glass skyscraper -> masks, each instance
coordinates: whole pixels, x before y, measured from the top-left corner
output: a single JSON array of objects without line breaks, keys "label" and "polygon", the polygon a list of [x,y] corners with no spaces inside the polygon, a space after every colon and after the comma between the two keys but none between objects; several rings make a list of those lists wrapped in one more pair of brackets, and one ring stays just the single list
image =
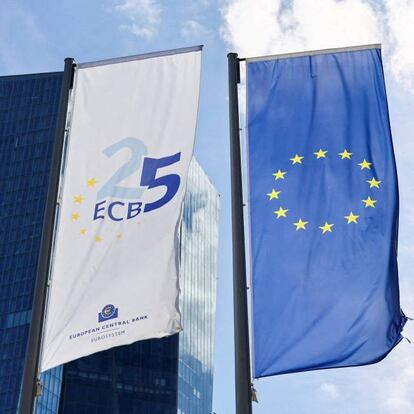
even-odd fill
[{"label": "glass skyscraper", "polygon": [[[218,233],[218,194],[197,162],[193,160],[190,170],[181,231],[181,305],[184,329],[182,333],[167,338],[142,341],[126,346],[119,347],[85,357],[48,371],[42,375],[43,395],[37,401],[36,413],[43,414],[107,414],[199,414],[210,414],[212,409],[213,359],[216,280],[216,264]],[[13,414],[17,412],[30,319],[35,278],[57,115],[58,104],[63,74],[59,73],[25,75],[0,78],[0,393],[0,414]]]},{"label": "glass skyscraper", "polygon": [[35,279],[47,190],[62,78],[62,73],[15,76],[0,78],[0,414],[15,414],[17,408],[28,336]]},{"label": "glass skyscraper", "polygon": [[218,209],[219,205],[218,194],[197,162],[193,160],[190,167],[187,191],[185,200],[181,236],[181,306],[183,322],[183,331],[179,336],[178,399],[178,414],[203,414],[212,412],[214,333],[216,286],[216,262],[218,234]]}]

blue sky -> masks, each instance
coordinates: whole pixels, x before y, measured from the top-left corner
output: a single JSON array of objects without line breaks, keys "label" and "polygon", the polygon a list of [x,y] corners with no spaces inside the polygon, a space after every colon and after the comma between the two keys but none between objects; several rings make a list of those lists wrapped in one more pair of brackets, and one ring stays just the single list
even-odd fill
[{"label": "blue sky", "polygon": [[[227,80],[227,52],[234,51],[245,57],[282,52],[382,42],[391,118],[400,184],[401,208],[399,254],[402,308],[409,315],[414,316],[414,283],[412,273],[414,266],[414,215],[411,208],[414,203],[414,115],[414,0],[312,0],[163,0],[1,0],[0,5],[0,75],[46,71],[63,70],[63,58],[71,56],[79,62],[193,45],[204,44],[201,97],[196,144],[196,156],[221,195],[220,240],[215,369],[214,410],[217,414],[234,414],[232,282],[231,249]],[[311,372],[263,379],[255,383],[260,403],[254,406],[254,413],[271,414],[334,413],[389,414],[414,412],[414,348],[404,341],[382,363],[367,367]],[[411,322],[405,334],[414,339],[414,330]]]}]

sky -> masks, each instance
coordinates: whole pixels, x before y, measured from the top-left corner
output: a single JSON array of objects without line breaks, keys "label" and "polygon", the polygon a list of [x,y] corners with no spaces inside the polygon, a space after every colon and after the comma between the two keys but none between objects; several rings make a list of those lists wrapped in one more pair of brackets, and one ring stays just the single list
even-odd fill
[{"label": "sky", "polygon": [[[221,195],[221,199],[214,394],[213,409],[216,414],[234,414],[234,384],[230,188],[227,78],[227,53],[233,51],[243,57],[363,44],[382,43],[391,122],[399,177],[400,199],[399,264],[402,308],[408,316],[414,316],[414,214],[412,208],[414,204],[414,113],[414,0],[404,0],[129,0],[0,0],[0,75],[63,70],[63,59],[70,56],[81,62],[195,45],[204,44],[201,92],[195,154]],[[260,403],[254,405],[254,414],[349,414],[406,414],[414,412],[414,346],[404,340],[383,362],[367,367],[328,370],[286,375],[254,381]],[[409,322],[403,335],[414,340],[414,322]],[[244,112],[243,85],[240,89],[241,112]]]}]

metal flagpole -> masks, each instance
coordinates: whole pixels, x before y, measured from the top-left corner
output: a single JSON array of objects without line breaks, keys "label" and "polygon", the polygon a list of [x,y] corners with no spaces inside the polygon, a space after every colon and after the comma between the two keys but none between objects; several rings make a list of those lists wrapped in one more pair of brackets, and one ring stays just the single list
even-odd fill
[{"label": "metal flagpole", "polygon": [[236,414],[252,414],[251,384],[250,359],[247,299],[246,272],[245,247],[242,186],[239,118],[238,99],[238,84],[240,80],[239,63],[238,54],[229,52],[228,57],[229,85],[229,113],[230,135],[231,176],[232,216],[233,274],[234,327],[235,333],[235,373],[236,395]]},{"label": "metal flagpole", "polygon": [[62,86],[60,97],[57,125],[53,150],[51,169],[49,179],[47,199],[43,224],[41,241],[41,245],[37,269],[37,273],[32,310],[32,316],[27,347],[25,364],[19,406],[19,414],[32,414],[35,406],[35,398],[41,394],[41,388],[39,374],[39,365],[42,335],[48,282],[55,215],[59,182],[62,153],[64,141],[69,93],[73,86],[74,58],[66,58],[65,62]]}]

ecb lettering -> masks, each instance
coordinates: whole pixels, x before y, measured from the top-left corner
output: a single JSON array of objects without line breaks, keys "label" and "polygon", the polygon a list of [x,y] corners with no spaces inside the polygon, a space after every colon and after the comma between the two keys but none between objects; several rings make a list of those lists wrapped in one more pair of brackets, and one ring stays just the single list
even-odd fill
[{"label": "ecb lettering", "polygon": [[[119,201],[115,201],[111,202],[106,206],[107,201],[103,199],[103,201],[96,203],[94,213],[94,220],[103,219],[105,218],[104,212],[107,211],[108,216],[110,220],[117,221],[128,220],[133,218],[137,216],[141,213],[142,209],[142,202],[130,202],[126,203]],[[115,206],[117,208],[115,211]]]},{"label": "ecb lettering", "polygon": [[[146,213],[160,208],[167,204],[176,194],[180,185],[180,176],[176,174],[159,175],[159,170],[163,168],[179,162],[182,154],[179,152],[170,156],[159,158],[153,158],[147,157],[147,147],[142,141],[136,138],[128,137],[106,148],[103,152],[107,157],[111,157],[120,150],[127,149],[130,151],[130,159],[113,174],[97,193],[97,200],[103,200],[97,202],[95,205],[93,220],[103,219],[107,216],[110,220],[117,221],[128,220],[137,216],[141,213]],[[138,201],[146,190],[150,190],[159,187],[165,187],[165,192],[163,196],[157,200],[147,203],[143,206],[142,202]],[[138,187],[132,188],[117,185],[124,179],[134,174],[137,174],[142,164],[141,180],[140,178]],[[135,201],[123,201],[131,199]]]}]

